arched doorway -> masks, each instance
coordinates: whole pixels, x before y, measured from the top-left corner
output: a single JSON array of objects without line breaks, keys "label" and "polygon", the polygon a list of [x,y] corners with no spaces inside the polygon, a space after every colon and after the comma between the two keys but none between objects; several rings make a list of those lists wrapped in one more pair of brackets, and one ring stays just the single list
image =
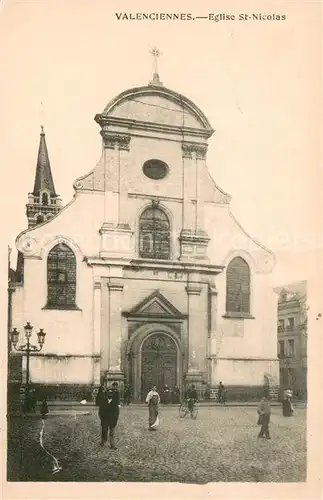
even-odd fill
[{"label": "arched doorway", "polygon": [[157,385],[157,391],[161,391],[166,383],[171,389],[177,382],[177,347],[173,339],[168,335],[161,333],[155,333],[151,335],[143,342],[141,350],[141,396],[143,400],[153,385]]}]

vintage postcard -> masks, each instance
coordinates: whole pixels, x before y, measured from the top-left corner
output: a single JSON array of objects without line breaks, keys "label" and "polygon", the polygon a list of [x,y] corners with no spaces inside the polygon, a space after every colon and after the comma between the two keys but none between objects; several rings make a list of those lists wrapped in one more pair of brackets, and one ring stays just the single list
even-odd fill
[{"label": "vintage postcard", "polygon": [[6,246],[4,337],[3,472],[3,498],[272,498],[321,498],[321,468],[322,408],[321,404],[322,296],[322,133],[321,2],[250,1],[188,2],[118,2],[75,0],[0,0],[2,202],[3,242]]}]

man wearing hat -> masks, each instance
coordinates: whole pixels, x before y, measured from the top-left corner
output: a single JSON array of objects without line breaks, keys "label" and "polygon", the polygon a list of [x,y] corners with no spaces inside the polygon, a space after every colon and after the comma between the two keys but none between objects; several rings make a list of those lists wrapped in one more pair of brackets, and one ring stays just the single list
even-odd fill
[{"label": "man wearing hat", "polygon": [[102,431],[101,436],[101,446],[104,446],[107,441],[109,433],[110,448],[114,450],[117,449],[115,445],[115,427],[116,427],[119,415],[119,405],[118,396],[114,390],[110,387],[104,389],[99,392],[96,400],[96,404],[99,408],[99,417],[101,421],[101,427]]}]

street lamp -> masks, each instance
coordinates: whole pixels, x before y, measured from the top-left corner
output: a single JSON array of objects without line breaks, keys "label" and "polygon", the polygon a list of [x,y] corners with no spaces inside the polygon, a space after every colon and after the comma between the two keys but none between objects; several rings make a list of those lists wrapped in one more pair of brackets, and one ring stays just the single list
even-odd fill
[{"label": "street lamp", "polygon": [[39,347],[38,347],[30,343],[31,334],[32,336],[33,326],[28,321],[24,327],[26,340],[26,344],[20,345],[22,346],[17,346],[19,338],[19,331],[15,328],[10,332],[11,342],[12,345],[17,352],[26,352],[26,360],[27,364],[26,369],[26,391],[28,395],[28,392],[30,373],[29,363],[30,359],[30,354],[33,352],[39,352],[42,350],[44,343],[46,334],[42,328],[37,334],[38,338]]}]

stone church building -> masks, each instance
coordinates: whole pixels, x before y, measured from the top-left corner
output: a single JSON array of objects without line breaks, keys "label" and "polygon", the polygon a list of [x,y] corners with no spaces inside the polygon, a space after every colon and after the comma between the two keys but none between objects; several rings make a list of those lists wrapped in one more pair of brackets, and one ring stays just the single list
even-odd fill
[{"label": "stone church building", "polygon": [[41,133],[34,189],[28,197],[27,211],[28,227],[16,239],[18,254],[17,280],[12,298],[12,325],[23,335],[23,326],[28,320],[36,329],[43,328],[47,334],[43,350],[30,358],[30,382],[72,397],[84,388],[95,388],[103,381],[130,382],[135,402],[142,400],[154,383],[158,389],[176,384],[182,389],[193,382],[202,396],[208,387],[212,396],[220,380],[224,383],[229,397],[247,398],[259,393],[265,384],[275,388],[278,383],[277,336],[277,298],[268,281],[275,262],[273,254],[247,234],[230,211],[230,196],[219,188],[208,171],[207,160],[208,142],[214,131],[204,113],[186,97],[164,87],[156,72],[150,85],[124,91],[112,100],[94,119],[100,128],[102,155],[95,167],[74,181],[74,198],[64,207],[55,190],[43,128]]}]

